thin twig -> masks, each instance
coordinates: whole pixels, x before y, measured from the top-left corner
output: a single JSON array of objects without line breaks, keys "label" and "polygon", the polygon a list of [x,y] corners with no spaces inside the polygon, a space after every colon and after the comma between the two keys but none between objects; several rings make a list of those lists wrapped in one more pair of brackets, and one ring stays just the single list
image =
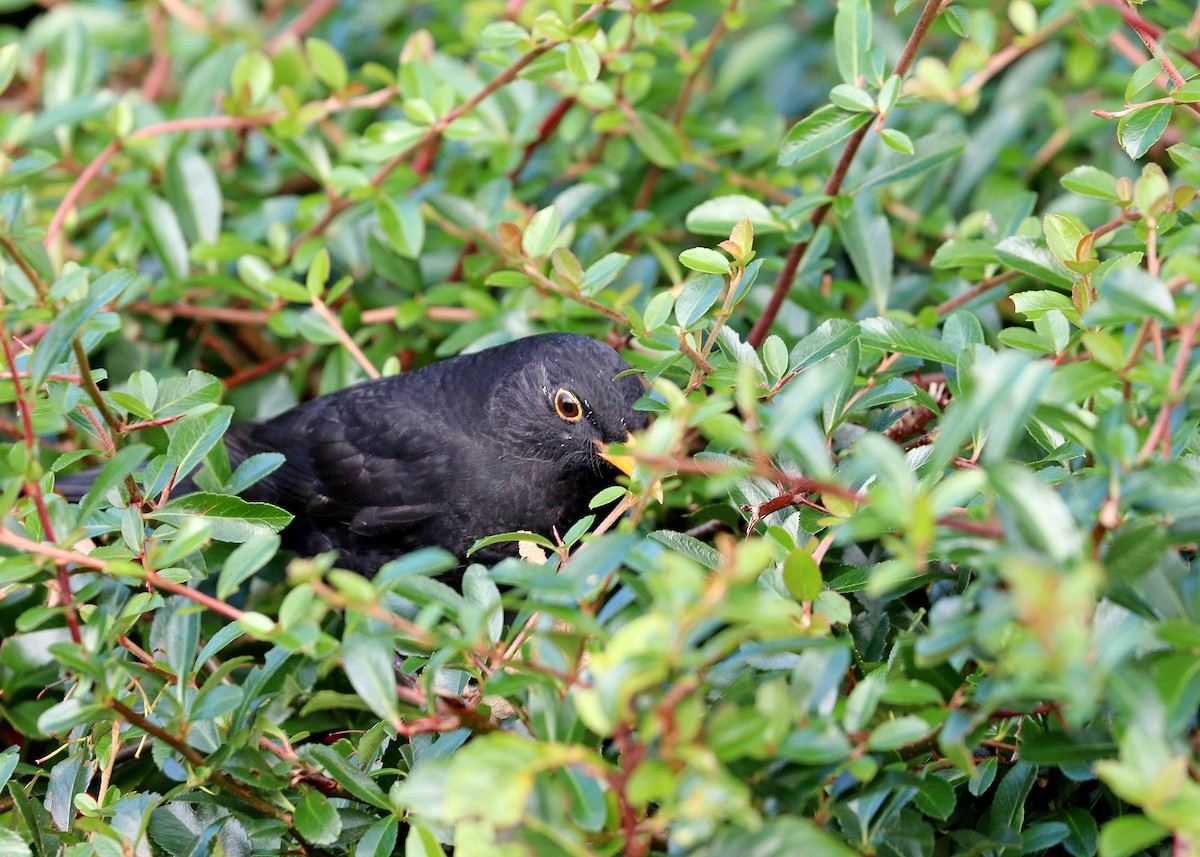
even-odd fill
[{"label": "thin twig", "polygon": [[992,289],[1020,276],[1020,272],[1016,270],[1011,270],[986,279],[965,292],[938,305],[936,309],[938,315],[945,315]]},{"label": "thin twig", "polygon": [[[1181,386],[1188,368],[1191,364],[1191,354],[1200,324],[1200,312],[1180,330],[1179,348],[1165,399],[1152,428],[1138,455],[1138,463],[1146,463],[1161,440],[1165,440],[1168,436],[1172,411],[1179,402]],[[1170,452],[1169,443],[1166,443],[1166,453]]]},{"label": "thin twig", "polygon": [[[812,238],[792,246],[766,306],[747,337],[747,342],[757,349],[765,340],[786,296],[790,291],[800,262],[810,243]],[[839,192],[855,156],[873,123],[866,123],[850,136],[822,192],[830,201],[823,203],[813,210],[808,222],[814,231],[819,227],[832,206],[832,200]],[[928,0],[900,58],[893,69],[892,75],[903,77],[915,58],[920,45],[940,11],[940,0]]]},{"label": "thin twig", "polygon": [[299,40],[306,33],[318,24],[325,16],[339,5],[340,0],[313,0],[277,34],[268,42],[265,51],[269,55],[275,54],[288,42],[292,40]]},{"label": "thin twig", "polygon": [[377,379],[382,376],[366,356],[329,308],[320,298],[314,296],[311,300],[314,309],[329,325],[339,340],[370,378]]}]

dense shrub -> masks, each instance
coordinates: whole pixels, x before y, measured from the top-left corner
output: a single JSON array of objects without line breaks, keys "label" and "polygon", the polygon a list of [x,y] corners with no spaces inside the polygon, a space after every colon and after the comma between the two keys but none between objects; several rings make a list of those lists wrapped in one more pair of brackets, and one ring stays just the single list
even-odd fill
[{"label": "dense shrub", "polygon": [[[1029,2],[703,0],[245,3],[65,3],[14,10],[0,54],[3,399],[0,551],[0,853],[16,855],[356,854],[487,855],[1196,854],[1200,848],[1200,578],[1191,558],[1200,533],[1200,408],[1193,357],[1200,320],[1200,230],[1192,185],[1200,181],[1200,20],[1188,3]],[[634,481],[598,498],[632,508],[621,521],[586,519],[536,557],[469,569],[460,592],[437,579],[454,561],[436,550],[404,555],[370,580],[278,549],[286,513],[235,496],[278,462],[267,455],[231,470],[219,440],[230,421],[272,414],[315,394],[540,330],[580,331],[614,343],[651,384]],[[97,487],[78,505],[54,493],[56,477],[101,463]],[[192,471],[206,493],[170,497],[170,483]]]}]

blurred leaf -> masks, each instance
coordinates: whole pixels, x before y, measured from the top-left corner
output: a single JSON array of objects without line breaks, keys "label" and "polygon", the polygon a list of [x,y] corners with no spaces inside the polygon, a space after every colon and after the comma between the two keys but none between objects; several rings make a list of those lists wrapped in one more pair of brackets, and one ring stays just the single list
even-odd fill
[{"label": "blurred leaf", "polygon": [[757,236],[782,232],[783,226],[763,203],[752,197],[740,195],[725,195],[706,200],[688,212],[685,223],[687,229],[694,234],[727,237],[735,225],[743,219],[750,219]]}]

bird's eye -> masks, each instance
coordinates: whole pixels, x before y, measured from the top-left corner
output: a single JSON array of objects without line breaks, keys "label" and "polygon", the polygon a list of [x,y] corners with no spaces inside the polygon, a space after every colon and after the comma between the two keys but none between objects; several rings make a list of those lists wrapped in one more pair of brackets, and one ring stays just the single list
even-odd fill
[{"label": "bird's eye", "polygon": [[583,412],[581,404],[575,395],[564,389],[560,389],[555,393],[554,403],[557,414],[563,419],[570,422],[575,422],[581,419]]}]

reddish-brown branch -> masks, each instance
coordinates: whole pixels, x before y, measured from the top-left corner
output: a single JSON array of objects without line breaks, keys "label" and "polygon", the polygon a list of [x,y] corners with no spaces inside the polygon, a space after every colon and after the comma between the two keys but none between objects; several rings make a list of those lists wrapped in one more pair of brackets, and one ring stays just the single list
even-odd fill
[{"label": "reddish-brown branch", "polygon": [[234,324],[258,326],[266,324],[273,313],[269,310],[257,310],[218,306],[208,306],[188,304],[157,304],[145,301],[133,301],[127,307],[130,311],[152,314],[164,314],[172,316],[219,321]]},{"label": "reddish-brown branch", "polygon": [[[33,395],[27,396],[17,368],[10,338],[6,327],[0,323],[0,338],[2,342],[4,355],[10,371],[22,423],[23,438],[29,465],[33,465],[36,460],[36,448],[34,431],[32,425]],[[56,560],[56,576],[67,622],[73,643],[80,643],[82,638],[78,616],[74,607],[69,575],[64,562]],[[44,537],[52,542],[56,540],[48,510],[39,481],[31,479],[24,484],[24,493],[32,499],[38,514]]]},{"label": "reddish-brown branch", "polygon": [[152,61],[141,88],[141,96],[148,102],[157,101],[171,72],[171,56],[167,48],[168,33],[162,8],[150,3],[147,7],[147,16],[152,54]]},{"label": "reddish-brown branch", "polygon": [[986,279],[965,292],[938,305],[937,310],[938,315],[945,315],[992,289],[1020,276],[1020,271],[1012,270]]},{"label": "reddish-brown branch", "polygon": [[232,389],[266,374],[311,351],[312,347],[311,343],[306,343],[294,349],[274,356],[254,366],[249,367],[225,378],[222,383],[225,389]]},{"label": "reddish-brown branch", "polygon": [[552,136],[570,108],[575,102],[574,97],[565,97],[558,102],[547,114],[539,126],[538,132],[535,138],[525,146],[521,160],[517,166],[509,172],[508,179],[515,182],[530,160],[534,152]]},{"label": "reddish-brown branch", "polygon": [[[791,248],[766,306],[750,332],[747,342],[757,349],[765,340],[786,296],[791,289],[798,266],[809,244],[810,239]],[[920,17],[893,71],[894,75],[903,77],[915,58],[920,45],[940,11],[940,0],[927,0]],[[831,199],[837,195],[853,160],[872,124],[868,122],[851,135],[823,191]],[[808,221],[814,231],[819,226],[832,206],[832,202],[827,202],[814,209]]]},{"label": "reddish-brown branch", "polygon": [[[1141,16],[1121,0],[1106,0],[1107,4],[1118,11],[1120,15],[1127,25],[1137,33],[1144,43],[1148,37],[1152,41],[1159,39],[1163,34],[1163,29],[1156,24]],[[1179,54],[1195,65],[1200,66],[1200,51],[1192,50],[1179,50]],[[1155,50],[1147,44],[1153,54]],[[1183,84],[1176,81],[1177,85]]]},{"label": "reddish-brown branch", "polygon": [[1054,20],[1031,35],[1022,39],[1019,43],[1012,43],[991,56],[982,69],[974,73],[958,90],[960,95],[968,95],[976,93],[990,80],[1001,71],[1043,43],[1048,36],[1075,20],[1074,15],[1062,14]]},{"label": "reddish-brown branch", "polygon": [[187,598],[205,607],[210,610],[234,621],[238,621],[244,614],[241,610],[216,599],[188,586],[165,579],[155,571],[146,568],[145,577],[148,584],[154,588]]},{"label": "reddish-brown branch", "polygon": [[340,0],[311,0],[296,17],[291,20],[284,28],[269,41],[266,47],[266,54],[272,55],[278,52],[288,41],[301,39],[310,30],[314,27],[328,14],[339,5]]},{"label": "reddish-brown branch", "polygon": [[37,542],[21,536],[6,529],[0,528],[0,543],[26,552],[47,557],[62,565],[71,564],[76,564],[103,571],[108,565],[102,560],[94,559],[86,555],[66,550],[45,542]]},{"label": "reddish-brown branch", "polygon": [[1159,442],[1163,441],[1168,455],[1170,450],[1169,440],[1170,422],[1172,411],[1179,401],[1182,382],[1191,363],[1191,354],[1200,324],[1200,312],[1191,321],[1180,330],[1179,349],[1169,383],[1167,394],[1152,428],[1138,455],[1138,462],[1143,463],[1149,459]]},{"label": "reddish-brown branch", "polygon": [[342,344],[370,378],[375,379],[379,378],[380,374],[329,308],[323,301],[314,296],[311,300],[313,308],[328,324]]}]

